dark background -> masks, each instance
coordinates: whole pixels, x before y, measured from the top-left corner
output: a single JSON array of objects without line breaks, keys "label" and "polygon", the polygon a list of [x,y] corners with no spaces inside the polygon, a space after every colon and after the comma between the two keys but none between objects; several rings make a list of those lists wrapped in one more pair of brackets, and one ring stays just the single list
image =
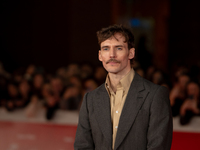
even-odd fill
[{"label": "dark background", "polygon": [[34,64],[38,66],[43,66],[47,71],[51,72],[55,71],[58,67],[66,66],[70,63],[77,62],[77,63],[88,62],[94,65],[99,65],[100,63],[97,56],[99,47],[97,42],[96,31],[115,23],[119,23],[121,18],[132,17],[151,17],[155,20],[154,39],[154,50],[152,54],[152,62],[155,66],[164,71],[169,73],[174,64],[185,64],[190,66],[199,64],[200,44],[200,15],[199,2],[193,0],[187,1],[175,0],[162,0],[164,1],[154,0],[150,1],[146,0],[87,0],[54,0],[50,1],[44,0],[37,1],[33,0],[3,0],[1,3],[1,27],[0,34],[1,38],[0,53],[0,60],[3,64],[5,69],[10,72],[20,67],[26,67],[30,64]]},{"label": "dark background", "polygon": [[175,0],[171,0],[170,11],[169,29],[170,33],[169,40],[169,64],[178,63],[188,64],[193,65],[198,64],[199,66],[200,60],[200,11],[199,7],[200,5],[200,1],[194,0],[187,1]]}]

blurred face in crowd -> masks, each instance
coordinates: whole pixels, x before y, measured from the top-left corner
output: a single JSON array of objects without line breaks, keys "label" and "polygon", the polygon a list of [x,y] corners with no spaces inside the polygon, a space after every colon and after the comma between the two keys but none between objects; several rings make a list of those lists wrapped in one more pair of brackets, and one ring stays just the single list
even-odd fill
[{"label": "blurred face in crowd", "polygon": [[96,70],[94,75],[97,80],[102,80],[103,79],[104,80],[105,79],[107,74],[106,70],[102,67],[98,67]]},{"label": "blurred face in crowd", "polygon": [[182,75],[183,74],[188,72],[188,69],[187,68],[182,66],[183,67],[179,67],[175,73],[175,76],[178,77]]},{"label": "blurred face in crowd", "polygon": [[51,85],[53,92],[58,93],[62,91],[63,87],[62,80],[59,78],[53,78],[51,81]]},{"label": "blurred face in crowd", "polygon": [[97,83],[92,79],[90,79],[86,81],[85,82],[84,84],[86,92],[88,92],[92,91],[98,87]]},{"label": "blurred face in crowd", "polygon": [[70,64],[67,68],[67,75],[66,73],[67,77],[71,77],[71,76],[79,74],[79,68],[78,64]]},{"label": "blurred face in crowd", "polygon": [[29,65],[26,71],[26,73],[32,75],[35,71],[36,67],[34,65],[30,65],[30,67]]},{"label": "blurred face in crowd", "polygon": [[15,74],[14,77],[13,77],[15,82],[19,83],[23,80],[23,76],[19,74]]},{"label": "blurred face in crowd", "polygon": [[8,92],[11,97],[14,97],[18,95],[18,91],[17,87],[13,84],[9,84],[8,87]]},{"label": "blurred face in crowd", "polygon": [[81,81],[78,77],[74,76],[73,75],[70,79],[70,83],[75,86],[79,88],[81,88],[82,84],[81,86]]},{"label": "blurred face in crowd", "polygon": [[63,67],[59,68],[57,71],[57,75],[60,77],[65,78],[66,74],[66,69]]},{"label": "blurred face in crowd", "polygon": [[194,83],[196,82],[192,82],[188,84],[187,87],[187,91],[188,95],[192,95],[196,97],[197,99],[199,96],[199,89],[200,91],[198,84]]},{"label": "blurred face in crowd", "polygon": [[144,73],[143,69],[139,68],[140,69],[136,69],[136,71],[140,76],[144,77]]},{"label": "blurred face in crowd", "polygon": [[181,89],[185,89],[188,82],[189,82],[190,78],[186,75],[181,75],[180,77],[179,75],[178,81],[181,88]]},{"label": "blurred face in crowd", "polygon": [[40,74],[36,74],[38,75],[35,75],[33,82],[35,88],[39,88],[38,89],[42,87],[43,83],[44,80],[42,75]]},{"label": "blurred face in crowd", "polygon": [[42,88],[42,94],[44,98],[50,97],[52,92],[51,91],[51,85],[49,83],[45,83]]},{"label": "blurred face in crowd", "polygon": [[27,81],[25,80],[23,80],[19,85],[19,89],[20,93],[24,94],[28,94],[28,93],[30,89],[30,87]]},{"label": "blurred face in crowd", "polygon": [[114,74],[123,75],[127,74],[130,70],[131,66],[130,61],[130,59],[134,58],[135,50],[134,48],[128,49],[128,44],[124,42],[126,38],[119,33],[116,33],[115,35],[106,40],[101,43],[101,49],[99,52],[99,59],[102,63],[105,69],[110,73]]},{"label": "blurred face in crowd", "polygon": [[156,71],[153,75],[152,80],[153,83],[158,84],[159,84],[163,77],[161,72],[160,71]]},{"label": "blurred face in crowd", "polygon": [[92,67],[90,65],[86,64],[85,63],[82,67],[81,65],[81,69],[80,74],[81,78],[85,79],[86,78],[92,75],[93,71]]},{"label": "blurred face in crowd", "polygon": [[67,99],[71,97],[75,97],[79,95],[80,93],[80,91],[78,87],[74,86],[70,87],[69,87],[64,91],[63,98],[66,99]]},{"label": "blurred face in crowd", "polygon": [[155,67],[153,66],[149,66],[151,67],[148,67],[147,71],[146,75],[147,73],[147,78],[150,79],[153,74],[155,70]]}]

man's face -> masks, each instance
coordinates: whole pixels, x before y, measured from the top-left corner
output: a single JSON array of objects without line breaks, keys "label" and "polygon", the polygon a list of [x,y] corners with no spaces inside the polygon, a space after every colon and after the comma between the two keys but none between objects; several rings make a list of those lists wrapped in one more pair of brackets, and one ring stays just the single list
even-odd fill
[{"label": "man's face", "polygon": [[127,42],[125,43],[124,44],[125,39],[126,38],[119,33],[116,33],[116,34],[108,39],[101,43],[101,50],[99,50],[99,60],[103,62],[102,63],[104,67],[109,73],[123,75],[127,74],[130,70],[131,66],[130,63],[130,59],[134,58],[135,50],[136,49],[132,48],[129,51]]}]

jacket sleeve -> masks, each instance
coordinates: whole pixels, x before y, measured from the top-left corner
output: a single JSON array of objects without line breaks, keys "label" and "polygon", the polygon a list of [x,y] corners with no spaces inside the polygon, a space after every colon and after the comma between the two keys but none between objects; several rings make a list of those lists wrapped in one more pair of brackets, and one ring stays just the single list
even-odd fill
[{"label": "jacket sleeve", "polygon": [[162,86],[160,86],[156,91],[153,98],[150,109],[150,117],[149,126],[147,134],[147,138],[148,142],[147,146],[147,150],[170,150],[171,147],[173,130],[172,119],[170,103],[169,98],[169,94],[168,89]]},{"label": "jacket sleeve", "polygon": [[92,136],[90,124],[89,119],[87,104],[87,97],[88,93],[86,94],[85,94],[79,114],[79,121],[76,133],[75,141],[74,145],[74,149],[77,150],[93,150],[94,148],[94,144]]}]

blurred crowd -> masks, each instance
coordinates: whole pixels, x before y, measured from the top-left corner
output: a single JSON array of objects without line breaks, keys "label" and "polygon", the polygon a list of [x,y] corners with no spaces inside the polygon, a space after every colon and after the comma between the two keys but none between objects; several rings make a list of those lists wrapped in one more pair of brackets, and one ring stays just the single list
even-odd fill
[{"label": "blurred crowd", "polygon": [[46,110],[46,119],[52,119],[57,109],[72,110],[78,110],[81,104],[81,102],[85,93],[93,90],[103,83],[107,74],[103,67],[100,66],[95,68],[91,65],[87,63],[81,65],[73,63],[75,64],[70,64],[66,67],[62,67],[58,69],[55,73],[51,74],[45,72],[44,68],[40,67],[36,67],[35,65],[30,65],[26,68],[21,68],[17,69],[11,74],[5,71],[2,64],[0,64],[0,106],[5,108],[9,111],[14,111],[17,109],[24,108],[27,117],[33,117],[36,115],[38,108],[41,103]]},{"label": "blurred crowd", "polygon": [[[2,63],[0,63],[0,107],[4,107],[9,112],[18,109],[25,109],[25,115],[28,117],[34,117],[38,109],[38,105],[42,104],[42,105],[46,110],[46,119],[49,120],[53,118],[57,109],[70,110],[79,110],[83,97],[85,93],[93,90],[103,83],[104,83],[107,73],[102,66],[95,66],[95,67],[88,63],[76,64],[78,63],[72,63],[65,67],[60,67],[54,74],[46,73],[44,68],[33,65],[30,65],[26,68],[21,68],[17,69],[12,73],[8,73],[4,68]],[[153,66],[149,66],[146,70],[142,69],[137,61],[135,61],[132,67],[141,76],[157,84],[167,87],[169,90],[169,95],[173,117],[180,115],[180,123],[183,125],[188,124],[193,116],[200,115],[200,84],[199,86],[200,76],[199,67],[195,66],[188,68],[184,66],[176,66],[171,74],[169,75],[165,73]]]}]

